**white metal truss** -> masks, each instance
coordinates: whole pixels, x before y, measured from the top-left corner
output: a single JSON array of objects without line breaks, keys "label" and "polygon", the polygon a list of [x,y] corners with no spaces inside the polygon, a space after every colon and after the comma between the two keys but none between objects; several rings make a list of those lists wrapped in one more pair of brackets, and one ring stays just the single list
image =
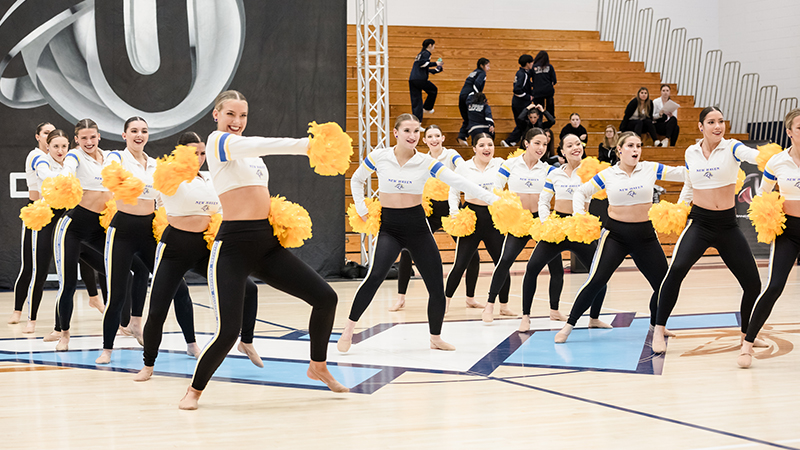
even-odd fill
[{"label": "white metal truss", "polygon": [[[373,149],[389,147],[389,104],[388,65],[388,39],[387,0],[355,0],[356,4],[357,68],[358,92],[359,160],[360,164]],[[368,236],[362,234],[360,238],[362,264],[367,265],[374,248],[376,236]],[[367,183],[367,199],[377,195],[372,184],[372,176]]]}]

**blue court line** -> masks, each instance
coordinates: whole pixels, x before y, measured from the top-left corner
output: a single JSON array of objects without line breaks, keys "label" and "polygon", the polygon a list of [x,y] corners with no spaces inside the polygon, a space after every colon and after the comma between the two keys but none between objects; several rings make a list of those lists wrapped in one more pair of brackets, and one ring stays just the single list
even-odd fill
[{"label": "blue court line", "polygon": [[[293,331],[301,331],[297,329],[292,327],[291,327],[279,324],[256,318],[256,322],[258,322],[270,325],[281,328],[287,329]],[[208,309],[214,309],[210,306],[206,305],[195,302],[193,302],[193,306],[194,305]]]},{"label": "blue court line", "polygon": [[667,326],[670,330],[699,329],[737,327],[741,326],[740,313],[709,313],[707,314],[697,314],[677,316],[672,316],[668,319]]},{"label": "blue court line", "polygon": [[791,447],[755,438],[691,423],[628,408],[564,393],[545,388],[533,386],[507,379],[494,377],[488,377],[488,378],[521,387],[578,401],[640,416],[697,429],[764,445],[790,450],[800,450],[796,447]]}]

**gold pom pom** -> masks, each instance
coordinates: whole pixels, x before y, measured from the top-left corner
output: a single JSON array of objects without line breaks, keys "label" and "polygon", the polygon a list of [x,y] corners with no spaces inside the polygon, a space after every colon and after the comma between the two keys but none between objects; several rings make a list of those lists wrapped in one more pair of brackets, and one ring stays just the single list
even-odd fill
[{"label": "gold pom pom", "polygon": [[526,150],[520,148],[512,152],[508,155],[506,159],[509,160],[515,157],[520,156],[524,154]]},{"label": "gold pom pom", "polygon": [[170,196],[174,195],[181,183],[185,181],[190,182],[197,176],[200,166],[196,151],[194,147],[180,145],[175,147],[172,153],[157,160],[157,166],[153,176],[154,183],[153,184],[154,188],[163,193]]},{"label": "gold pom pom", "polygon": [[494,227],[502,234],[508,234],[512,228],[514,230],[519,232],[520,222],[525,220],[525,215],[530,213],[523,208],[519,197],[516,193],[506,190],[502,191],[495,189],[494,191],[500,198],[492,203],[488,208],[492,216]]},{"label": "gold pom pom", "polygon": [[757,232],[757,238],[758,242],[769,244],[779,235],[783,233],[786,219],[783,209],[784,198],[780,196],[778,191],[772,191],[771,192],[756,196],[752,201],[748,209],[749,217]]},{"label": "gold pom pom", "polygon": [[735,186],[735,193],[738,195],[742,188],[743,187],[746,176],[745,172],[743,170],[739,169],[737,176],[737,180]]},{"label": "gold pom pom", "polygon": [[222,217],[220,213],[216,213],[211,216],[211,220],[204,234],[204,238],[207,243],[207,248],[210,250],[212,247],[219,229],[222,221]]},{"label": "gold pom pom", "polygon": [[19,217],[22,219],[26,227],[35,231],[39,231],[50,222],[54,215],[49,205],[43,199],[39,199],[21,209]]},{"label": "gold pom pom", "polygon": [[426,182],[424,187],[423,194],[423,198],[427,197],[428,198],[439,201],[444,201],[448,200],[450,188],[450,186],[443,182],[435,178],[429,178]]},{"label": "gold pom pom", "polygon": [[377,199],[366,199],[365,202],[368,209],[368,217],[366,222],[360,217],[353,204],[349,205],[347,212],[349,223],[354,232],[368,234],[375,236],[377,235],[380,229],[381,205]]},{"label": "gold pom pom", "polygon": [[531,227],[532,237],[534,234],[538,236],[538,240],[556,243],[562,242],[566,237],[566,225],[563,218],[559,217],[554,211],[546,220],[535,227]]},{"label": "gold pom pom", "polygon": [[460,209],[454,216],[446,216],[442,217],[442,227],[449,235],[456,237],[462,237],[470,235],[474,233],[477,219],[475,212],[468,207]]},{"label": "gold pom pom", "polygon": [[296,248],[302,246],[304,241],[312,237],[312,223],[308,211],[297,203],[287,201],[283,196],[276,196],[271,198],[269,220],[273,227],[274,236],[277,236],[280,243],[284,248]]},{"label": "gold pom pom", "polygon": [[337,123],[331,122],[320,124],[312,121],[309,125],[308,133],[311,134],[308,152],[310,165],[318,174],[326,176],[341,175],[345,173],[350,165],[350,159],[353,153],[352,140],[341,128]]},{"label": "gold pom pom", "polygon": [[580,242],[588,244],[600,238],[601,232],[601,223],[598,217],[585,213],[579,213],[565,219],[567,238],[574,242]]},{"label": "gold pom pom", "polygon": [[783,151],[782,147],[778,144],[774,143],[763,145],[757,147],[759,153],[756,159],[758,168],[759,171],[763,171],[767,163],[771,157]]},{"label": "gold pom pom", "polygon": [[577,170],[577,174],[581,179],[583,183],[587,182],[604,169],[611,167],[609,163],[605,162],[600,162],[596,157],[588,157],[583,159]]},{"label": "gold pom pom", "polygon": [[592,198],[595,199],[601,199],[599,200],[605,199],[608,197],[607,194],[606,189],[602,189],[604,190],[599,191],[592,195]]},{"label": "gold pom pom", "polygon": [[122,167],[118,162],[114,161],[109,165],[103,168],[101,172],[103,179],[102,184],[114,194],[117,200],[120,200],[127,204],[135,205],[144,189],[144,183]]},{"label": "gold pom pom", "polygon": [[80,182],[73,174],[67,176],[61,175],[45,179],[42,183],[41,190],[45,202],[55,209],[71,209],[78,205],[82,198],[83,192]]},{"label": "gold pom pom", "polygon": [[432,203],[430,198],[427,198],[423,195],[422,205],[425,212],[426,217],[430,217],[433,212],[433,208]]},{"label": "gold pom pom", "polygon": [[116,203],[115,199],[112,198],[105,203],[105,207],[99,218],[100,223],[103,228],[107,230],[113,218],[117,211]]},{"label": "gold pom pom", "polygon": [[685,227],[690,208],[686,203],[675,204],[662,199],[658,204],[654,204],[648,211],[648,216],[652,223],[656,231],[665,234],[673,233],[679,236]]},{"label": "gold pom pom", "polygon": [[167,217],[166,211],[164,207],[159,207],[155,212],[155,216],[152,222],[153,234],[157,242],[160,242],[162,236],[164,231],[169,224]]}]

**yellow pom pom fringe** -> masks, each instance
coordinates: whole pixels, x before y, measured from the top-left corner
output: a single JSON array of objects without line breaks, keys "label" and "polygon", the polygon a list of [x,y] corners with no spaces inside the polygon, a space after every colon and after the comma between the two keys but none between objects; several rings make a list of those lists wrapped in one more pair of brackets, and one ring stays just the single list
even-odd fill
[{"label": "yellow pom pom fringe", "polygon": [[588,244],[600,238],[601,232],[601,223],[598,217],[585,213],[580,214],[576,214],[565,219],[567,238],[574,242],[580,242]]},{"label": "yellow pom pom fringe", "polygon": [[287,200],[281,196],[276,196],[271,198],[269,220],[273,227],[274,236],[277,236],[280,243],[284,248],[294,248],[301,247],[305,240],[312,238],[312,223],[308,211],[298,204]]},{"label": "yellow pom pom fringe", "polygon": [[740,169],[738,172],[737,176],[737,180],[735,186],[735,193],[738,195],[742,188],[743,187],[746,176],[745,172],[744,171]]},{"label": "yellow pom pom fringe", "polygon": [[21,209],[19,217],[22,219],[26,227],[35,231],[39,231],[50,222],[54,215],[49,205],[43,199],[39,199]]},{"label": "yellow pom pom fringe", "polygon": [[105,203],[105,207],[99,218],[100,223],[103,228],[107,230],[113,218],[117,211],[116,203],[115,199],[112,198]]},{"label": "yellow pom pom fringe", "polygon": [[680,235],[685,226],[690,209],[689,205],[684,203],[676,204],[663,200],[653,205],[648,212],[648,216],[652,223],[656,231],[665,234],[672,234]]},{"label": "yellow pom pom fringe", "polygon": [[156,169],[153,175],[154,184],[154,188],[163,193],[170,196],[174,195],[181,183],[185,181],[190,182],[197,176],[200,166],[196,151],[194,147],[180,145],[175,147],[171,154],[158,159]]},{"label": "yellow pom pom fringe", "polygon": [[600,162],[596,157],[588,157],[583,159],[577,170],[577,174],[581,179],[583,183],[587,182],[604,169],[611,167],[609,163],[605,162]]},{"label": "yellow pom pom fringe", "polygon": [[461,209],[453,216],[446,216],[442,217],[442,226],[445,232],[455,237],[462,237],[470,235],[475,231],[477,217],[474,211],[467,207]]},{"label": "yellow pom pom fringe", "polygon": [[45,202],[55,209],[71,209],[78,205],[83,196],[83,190],[79,181],[74,175],[59,175],[59,176],[48,178],[42,182],[41,191]]},{"label": "yellow pom pom fringe", "polygon": [[488,208],[492,216],[493,223],[496,229],[502,234],[506,234],[510,233],[518,237],[524,236],[528,234],[533,222],[532,214],[523,208],[519,196],[515,193],[507,190],[503,191],[495,189],[495,192],[500,198],[490,205]]},{"label": "yellow pom pom fringe", "polygon": [[347,212],[349,224],[354,232],[368,234],[375,236],[377,235],[380,229],[381,203],[376,199],[366,199],[365,202],[368,209],[368,216],[367,221],[364,221],[357,212],[353,203],[348,208]]},{"label": "yellow pom pom fringe", "polygon": [[337,123],[331,122],[320,124],[312,121],[309,125],[308,133],[311,134],[308,152],[310,166],[319,174],[324,176],[343,175],[350,166],[350,159],[353,153],[352,140],[341,128]]},{"label": "yellow pom pom fringe", "polygon": [[444,201],[448,200],[450,188],[450,186],[443,182],[435,178],[429,178],[426,182],[424,187],[423,194],[423,198],[428,198],[434,200],[440,201]]},{"label": "yellow pom pom fringe", "polygon": [[767,162],[773,156],[779,153],[783,150],[781,146],[775,143],[772,143],[764,145],[758,147],[759,154],[756,159],[759,171],[763,172]]},{"label": "yellow pom pom fringe", "polygon": [[748,209],[749,217],[757,232],[757,238],[758,242],[769,244],[779,235],[783,233],[786,219],[783,209],[784,198],[780,196],[777,190],[754,197]]},{"label": "yellow pom pom fringe", "polygon": [[531,227],[531,234],[534,239],[548,242],[559,243],[566,239],[566,225],[563,218],[559,217],[554,211],[545,221]]},{"label": "yellow pom pom fringe", "polygon": [[162,236],[164,231],[169,224],[167,217],[165,208],[160,206],[155,212],[155,216],[152,223],[153,233],[156,241],[160,242]]},{"label": "yellow pom pom fringe", "polygon": [[204,238],[207,243],[207,248],[210,250],[212,247],[219,229],[222,221],[222,217],[220,213],[216,213],[211,216],[211,220],[204,234]]},{"label": "yellow pom pom fringe", "polygon": [[118,162],[114,161],[109,165],[103,168],[101,172],[103,179],[102,184],[114,194],[117,200],[120,200],[127,204],[135,205],[144,188],[144,183],[122,167]]},{"label": "yellow pom pom fringe", "polygon": [[506,159],[509,160],[515,157],[520,156],[524,154],[526,150],[520,148],[516,150],[508,155]]},{"label": "yellow pom pom fringe", "polygon": [[433,212],[433,208],[432,203],[430,198],[426,198],[423,194],[422,206],[425,213],[426,217],[430,217]]}]

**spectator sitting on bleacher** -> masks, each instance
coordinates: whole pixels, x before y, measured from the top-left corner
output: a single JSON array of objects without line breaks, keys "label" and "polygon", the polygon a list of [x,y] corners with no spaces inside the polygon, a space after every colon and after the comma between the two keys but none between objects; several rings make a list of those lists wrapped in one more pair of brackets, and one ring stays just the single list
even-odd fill
[{"label": "spectator sitting on bleacher", "polygon": [[490,60],[486,58],[480,58],[477,62],[477,68],[468,75],[462,88],[459,95],[459,109],[462,119],[462,124],[457,137],[457,141],[463,145],[468,145],[467,140],[469,126],[468,109],[469,97],[483,92],[486,79],[486,73],[490,68]]},{"label": "spectator sitting on bleacher", "polygon": [[661,146],[672,146],[676,145],[680,129],[677,122],[678,121],[677,110],[673,112],[662,114],[663,106],[669,103],[670,99],[671,89],[668,84],[662,84],[660,89],[661,91],[661,96],[653,101],[653,115],[655,130],[660,135],[667,136],[661,142]]},{"label": "spectator sitting on bleacher", "polygon": [[544,105],[545,110],[554,116],[554,87],[557,83],[555,68],[550,63],[548,53],[543,50],[538,53],[534,59],[532,68],[530,71],[532,79],[532,85],[533,103]]},{"label": "spectator sitting on bleacher", "polygon": [[620,125],[620,132],[632,131],[641,137],[644,130],[651,136],[655,146],[661,146],[661,142],[657,140],[657,136],[653,120],[653,103],[649,98],[649,90],[645,87],[641,87],[638,92],[637,96],[630,101],[625,110],[623,119]]},{"label": "spectator sitting on bleacher", "polygon": [[469,134],[472,139],[474,146],[475,142],[475,136],[481,133],[488,133],[494,140],[494,132],[495,128],[490,107],[484,93],[479,93],[474,95],[470,96],[471,101],[468,106],[469,130]]},{"label": "spectator sitting on bleacher", "polygon": [[518,62],[520,67],[515,75],[513,87],[513,94],[511,107],[515,120],[516,125],[514,129],[505,140],[501,141],[501,145],[505,147],[513,146],[522,139],[525,126],[524,121],[517,120],[519,115],[533,100],[530,74],[529,72],[533,65],[534,58],[528,54],[524,54],[519,57]]},{"label": "spectator sitting on bleacher", "polygon": [[598,156],[599,162],[607,162],[613,166],[619,161],[619,156],[616,151],[617,132],[615,127],[612,125],[607,125],[605,129],[603,141],[599,145]]},{"label": "spectator sitting on bleacher", "polygon": [[[535,127],[543,129],[549,129],[555,124],[555,118],[539,104],[532,103],[518,115],[517,120],[525,123],[525,127],[523,133],[523,137],[529,129]],[[544,116],[544,121],[542,116]]]},{"label": "spectator sitting on bleacher", "polygon": [[[572,134],[578,137],[584,145],[584,148],[588,143],[588,135],[587,131],[581,124],[581,119],[579,113],[572,113],[570,116],[570,122],[563,127],[560,133],[560,140],[564,141],[563,140],[566,135]],[[558,147],[561,147],[560,143]]]}]

